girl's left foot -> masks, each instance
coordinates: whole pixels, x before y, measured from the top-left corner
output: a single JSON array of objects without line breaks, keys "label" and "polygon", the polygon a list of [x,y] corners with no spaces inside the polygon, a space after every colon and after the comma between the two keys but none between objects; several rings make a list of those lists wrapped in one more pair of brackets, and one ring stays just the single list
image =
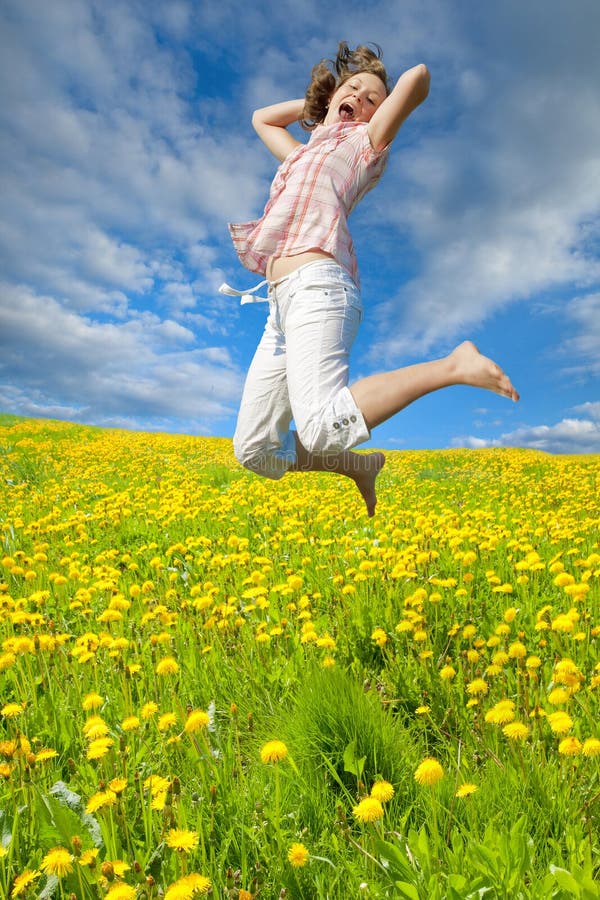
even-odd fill
[{"label": "girl's left foot", "polygon": [[369,453],[371,454],[360,455],[362,464],[363,459],[365,462],[357,473],[351,475],[365,503],[369,517],[374,516],[377,500],[375,486],[376,479],[385,462],[385,455],[380,452]]}]

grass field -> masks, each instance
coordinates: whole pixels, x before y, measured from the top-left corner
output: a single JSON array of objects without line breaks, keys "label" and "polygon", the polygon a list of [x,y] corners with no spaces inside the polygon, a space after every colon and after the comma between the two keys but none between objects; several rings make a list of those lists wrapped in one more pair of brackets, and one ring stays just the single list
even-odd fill
[{"label": "grass field", "polygon": [[0,426],[0,898],[180,899],[204,896],[242,900],[280,898],[600,898],[600,746],[600,457],[556,457],[516,450],[391,453],[379,480],[379,513],[368,520],[350,482],[332,475],[291,475],[274,484],[238,468],[227,440],[101,430],[58,422],[1,417]]}]

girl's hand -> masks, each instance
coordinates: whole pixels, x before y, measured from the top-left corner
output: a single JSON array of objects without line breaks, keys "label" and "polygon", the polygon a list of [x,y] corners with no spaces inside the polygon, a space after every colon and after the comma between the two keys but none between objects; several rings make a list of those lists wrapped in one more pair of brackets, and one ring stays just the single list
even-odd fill
[{"label": "girl's hand", "polygon": [[301,142],[294,138],[287,130],[287,126],[300,120],[304,108],[305,98],[301,98],[272,105],[255,111],[252,118],[252,125],[263,142],[279,161],[283,161]]},{"label": "girl's hand", "polygon": [[371,144],[375,150],[379,151],[385,148],[395,137],[402,124],[414,109],[425,100],[429,92],[430,76],[427,67],[422,63],[402,73],[391,93],[376,110],[369,122],[368,131]]}]

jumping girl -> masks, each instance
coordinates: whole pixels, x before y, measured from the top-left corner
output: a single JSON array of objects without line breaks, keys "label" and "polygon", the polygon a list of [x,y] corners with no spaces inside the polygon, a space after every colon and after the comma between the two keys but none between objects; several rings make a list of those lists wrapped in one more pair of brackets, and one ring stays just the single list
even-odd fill
[{"label": "jumping girl", "polygon": [[[362,45],[351,51],[342,41],[334,64],[323,61],[314,67],[305,97],[256,110],[251,121],[260,138],[280,162],[262,219],[229,227],[238,256],[247,269],[265,275],[268,286],[269,316],[246,379],[234,440],[234,451],[239,462],[256,473],[276,480],[289,471],[331,471],[353,479],[371,516],[376,505],[375,480],[385,461],[383,453],[353,453],[350,449],[370,438],[372,429],[424,395],[449,385],[464,384],[483,388],[517,401],[519,396],[506,375],[470,342],[463,342],[447,357],[365,377],[348,386],[349,355],[362,315],[357,263],[347,222],[348,214],[383,174],[391,144],[403,122],[428,95],[430,75],[424,64],[405,71],[390,91],[380,51]],[[298,120],[312,134],[307,144],[297,141],[287,127]],[[222,293],[242,294],[223,284]],[[292,417],[297,431],[289,430]]]}]

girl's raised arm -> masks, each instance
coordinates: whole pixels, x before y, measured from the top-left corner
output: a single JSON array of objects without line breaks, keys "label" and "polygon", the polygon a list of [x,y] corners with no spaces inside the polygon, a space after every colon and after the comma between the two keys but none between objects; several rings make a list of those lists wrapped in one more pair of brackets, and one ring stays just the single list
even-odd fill
[{"label": "girl's raised arm", "polygon": [[259,109],[254,112],[252,119],[252,125],[263,142],[279,161],[283,161],[301,142],[294,138],[287,130],[287,126],[300,120],[304,108],[305,100],[302,98],[283,102]]},{"label": "girl's raised arm", "polygon": [[414,109],[426,99],[429,91],[430,76],[427,67],[422,63],[402,73],[391,93],[376,110],[369,122],[368,131],[371,143],[375,150],[381,150],[393,140],[402,124]]}]

